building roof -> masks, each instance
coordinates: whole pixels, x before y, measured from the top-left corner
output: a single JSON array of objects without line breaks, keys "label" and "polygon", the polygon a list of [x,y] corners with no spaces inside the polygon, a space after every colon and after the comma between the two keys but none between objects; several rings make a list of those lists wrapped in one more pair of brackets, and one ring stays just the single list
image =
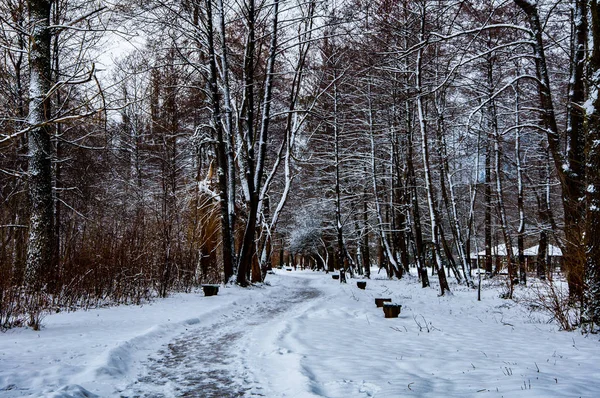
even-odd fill
[{"label": "building roof", "polygon": [[[494,256],[507,256],[506,244],[498,244],[500,245],[493,246],[491,249],[491,255]],[[476,253],[471,253],[471,257],[472,259],[476,259],[479,257],[481,257],[486,255],[486,251],[484,248],[483,250]],[[515,257],[518,253],[518,248],[513,246],[512,251],[512,252]]]},{"label": "building roof", "polygon": [[[506,244],[500,244],[496,246],[493,246],[491,252],[492,256],[498,256],[503,257],[507,256]],[[556,246],[549,244],[547,250],[549,256],[558,257],[562,257],[562,252],[560,248]],[[524,250],[524,255],[532,257],[538,255],[539,245],[536,245],[531,247]],[[485,249],[476,253],[471,253],[470,256],[471,260],[476,258],[486,256]],[[512,250],[513,256],[518,256],[518,248],[513,246]]]},{"label": "building roof", "polygon": [[[556,246],[549,244],[548,243],[547,251],[547,255],[549,256],[553,256],[558,257],[562,256],[562,252],[560,248]],[[537,256],[538,254],[539,249],[539,245],[536,245],[524,250],[525,257],[526,256]]]}]

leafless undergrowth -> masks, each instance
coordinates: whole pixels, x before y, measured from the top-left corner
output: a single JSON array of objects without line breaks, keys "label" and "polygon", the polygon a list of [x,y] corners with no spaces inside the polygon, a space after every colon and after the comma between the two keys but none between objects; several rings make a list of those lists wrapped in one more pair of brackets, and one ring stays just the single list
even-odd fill
[{"label": "leafless undergrowth", "polygon": [[529,290],[529,294],[524,300],[532,310],[543,312],[548,315],[559,325],[561,330],[571,331],[577,326],[577,321],[579,318],[580,309],[572,304],[569,299],[568,289],[565,283],[558,280],[548,280],[538,280],[531,284]]}]

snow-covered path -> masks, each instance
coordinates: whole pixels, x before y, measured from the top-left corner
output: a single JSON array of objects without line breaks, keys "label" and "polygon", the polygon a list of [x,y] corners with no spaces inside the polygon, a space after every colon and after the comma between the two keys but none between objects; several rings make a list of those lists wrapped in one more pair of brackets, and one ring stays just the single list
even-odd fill
[{"label": "snow-covered path", "polygon": [[263,347],[269,340],[264,338],[277,328],[290,314],[303,311],[307,304],[312,304],[312,300],[320,296],[319,290],[310,287],[307,279],[303,279],[274,295],[269,301],[259,302],[255,304],[237,305],[233,312],[220,314],[215,324],[190,330],[177,337],[149,358],[143,365],[142,375],[131,385],[121,392],[121,396],[149,397],[221,397],[265,396],[263,389],[257,379],[255,358],[269,356],[263,352],[249,354],[256,347]]},{"label": "snow-covered path", "polygon": [[[478,397],[484,395],[503,397],[600,397],[600,345],[598,337],[562,332],[542,314],[529,312],[524,305],[498,298],[498,288],[487,288],[479,303],[473,290],[453,285],[453,296],[438,297],[436,288],[424,289],[414,280],[391,281],[384,278],[368,280],[366,290],[357,289],[355,279],[344,285],[321,273],[307,271],[279,272],[268,279],[269,285],[247,289],[232,287],[221,288],[218,296],[205,297],[200,293],[182,294],[141,307],[121,307],[47,316],[43,331],[13,330],[0,334],[0,397],[61,397],[289,397]],[[381,310],[374,305],[374,297],[389,297],[403,305],[399,319],[385,319]]]}]

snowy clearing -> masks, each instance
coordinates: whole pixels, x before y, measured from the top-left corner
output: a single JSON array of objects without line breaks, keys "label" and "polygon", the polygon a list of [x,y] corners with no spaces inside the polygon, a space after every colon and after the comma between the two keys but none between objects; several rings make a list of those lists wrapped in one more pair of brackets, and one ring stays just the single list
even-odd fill
[{"label": "snowy clearing", "polygon": [[[453,296],[438,297],[436,287],[422,289],[415,279],[395,281],[384,279],[368,280],[366,290],[358,289],[354,278],[345,286],[324,273],[307,271],[277,271],[277,275],[269,275],[268,285],[244,289],[234,286],[220,289],[218,296],[203,297],[202,293],[181,294],[140,307],[134,306],[99,309],[85,312],[52,314],[46,317],[43,330],[16,329],[0,334],[0,397],[41,397],[214,397],[237,396],[294,397],[504,396],[546,397],[550,396],[595,397],[600,395],[600,345],[597,336],[584,336],[577,332],[562,332],[542,314],[529,312],[523,305],[498,298],[499,290],[495,288],[484,289],[482,302],[477,302],[476,291],[453,285]],[[398,319],[385,319],[381,308],[375,306],[374,297],[388,297],[403,307]]]}]

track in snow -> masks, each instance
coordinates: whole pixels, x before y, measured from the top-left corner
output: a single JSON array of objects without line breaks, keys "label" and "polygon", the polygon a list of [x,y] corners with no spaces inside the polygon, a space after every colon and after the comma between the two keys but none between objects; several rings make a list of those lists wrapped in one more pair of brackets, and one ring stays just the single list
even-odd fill
[{"label": "track in snow", "polygon": [[307,285],[309,280],[299,280],[297,285],[285,291],[285,295],[278,295],[271,300],[252,305],[245,305],[229,314],[223,314],[217,322],[209,326],[195,328],[184,333],[170,342],[143,364],[144,369],[137,380],[120,393],[120,397],[150,398],[187,397],[255,397],[264,395],[247,356],[248,337],[253,328],[274,322],[295,307],[314,299],[320,295],[320,291]]}]

